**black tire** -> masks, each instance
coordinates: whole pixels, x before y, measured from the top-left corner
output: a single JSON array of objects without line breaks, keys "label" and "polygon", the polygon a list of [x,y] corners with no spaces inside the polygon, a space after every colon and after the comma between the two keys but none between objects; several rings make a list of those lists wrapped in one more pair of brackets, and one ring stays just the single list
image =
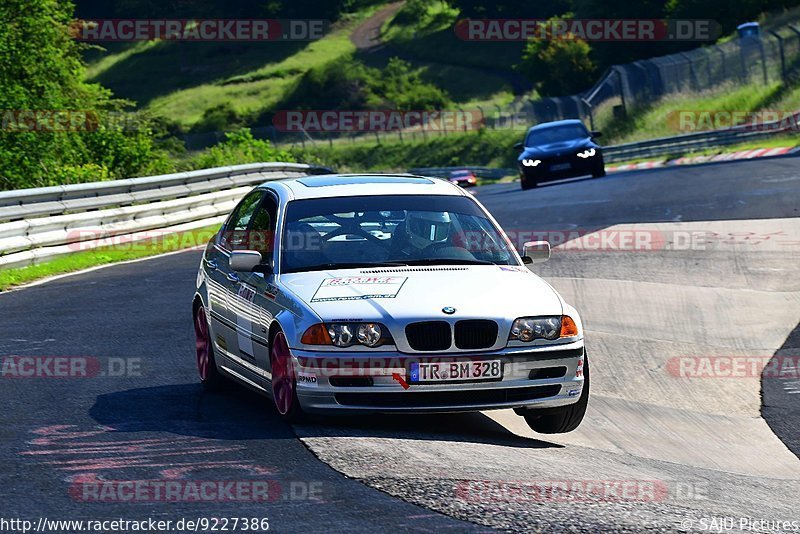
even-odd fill
[{"label": "black tire", "polygon": [[210,330],[203,305],[198,305],[194,312],[194,323],[196,338],[196,361],[201,384],[205,391],[212,393],[223,391],[229,383],[219,371],[216,365],[214,350],[214,345],[210,335]]},{"label": "black tire", "polygon": [[581,424],[587,409],[589,396],[589,362],[584,353],[584,383],[582,392],[578,402],[570,405],[553,409],[543,409],[538,414],[536,410],[528,410],[522,414],[530,428],[540,434],[554,434],[567,433],[573,431]]},{"label": "black tire", "polygon": [[530,178],[526,178],[523,174],[520,181],[522,190],[527,190],[535,188],[538,186],[538,183],[534,180]]},{"label": "black tire", "polygon": [[601,159],[598,165],[593,169],[592,174],[593,178],[598,178],[606,176],[605,166],[604,165],[604,161]]}]

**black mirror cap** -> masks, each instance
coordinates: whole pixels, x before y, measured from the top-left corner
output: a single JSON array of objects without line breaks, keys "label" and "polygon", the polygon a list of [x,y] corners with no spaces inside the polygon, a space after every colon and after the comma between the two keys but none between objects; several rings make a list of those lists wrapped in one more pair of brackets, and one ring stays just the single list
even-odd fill
[{"label": "black mirror cap", "polygon": [[592,131],[591,133],[591,137],[596,138],[602,137],[602,132],[598,131]]},{"label": "black mirror cap", "polygon": [[514,144],[513,148],[519,150],[523,148],[524,146],[522,142],[517,142],[519,143]]}]

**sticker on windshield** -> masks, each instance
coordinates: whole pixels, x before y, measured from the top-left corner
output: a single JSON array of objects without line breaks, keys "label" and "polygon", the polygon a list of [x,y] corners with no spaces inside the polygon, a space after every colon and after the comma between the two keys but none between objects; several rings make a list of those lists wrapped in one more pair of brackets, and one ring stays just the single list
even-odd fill
[{"label": "sticker on windshield", "polygon": [[374,299],[383,298],[395,298],[407,279],[406,277],[368,276],[354,277],[326,278],[322,283],[311,300],[312,303],[319,302]]}]

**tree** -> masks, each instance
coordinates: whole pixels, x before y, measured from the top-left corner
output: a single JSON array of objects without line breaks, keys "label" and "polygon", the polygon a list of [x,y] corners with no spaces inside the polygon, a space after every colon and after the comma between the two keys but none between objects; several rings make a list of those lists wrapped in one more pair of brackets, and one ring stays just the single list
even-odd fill
[{"label": "tree", "polygon": [[[34,186],[126,176],[145,169],[157,169],[165,162],[153,149],[149,124],[145,118],[121,113],[126,103],[112,99],[110,92],[98,85],[83,82],[85,68],[80,57],[80,45],[73,40],[69,31],[73,6],[70,2],[61,0],[4,0],[0,5],[0,110],[3,120],[0,130],[0,185],[5,188]],[[66,126],[54,124],[55,117],[69,117]]]},{"label": "tree", "polygon": [[595,80],[597,68],[591,57],[591,48],[585,41],[575,38],[569,39],[554,39],[543,40],[537,39],[528,41],[523,52],[521,63],[517,65],[517,69],[532,81],[540,94],[544,96],[559,96],[573,94],[587,90]]}]

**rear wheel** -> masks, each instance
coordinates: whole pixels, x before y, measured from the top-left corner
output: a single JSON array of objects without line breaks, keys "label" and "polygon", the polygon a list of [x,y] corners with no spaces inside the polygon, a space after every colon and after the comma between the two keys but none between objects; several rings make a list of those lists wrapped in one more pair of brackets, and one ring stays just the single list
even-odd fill
[{"label": "rear wheel", "polygon": [[588,405],[589,391],[589,367],[588,360],[584,353],[584,382],[582,391],[578,402],[567,406],[539,411],[535,410],[527,410],[521,414],[531,429],[541,434],[554,434],[571,432],[579,426],[583,419]]},{"label": "rear wheel", "polygon": [[200,305],[195,312],[194,321],[194,325],[196,337],[196,362],[201,384],[206,391],[212,392],[219,391],[225,387],[225,380],[217,368],[214,355],[213,345],[210,336],[207,318],[204,306]]},{"label": "rear wheel", "polygon": [[295,421],[303,415],[297,396],[295,375],[293,362],[286,338],[283,332],[279,330],[273,337],[270,354],[272,375],[272,396],[276,409],[281,417],[289,421]]}]

